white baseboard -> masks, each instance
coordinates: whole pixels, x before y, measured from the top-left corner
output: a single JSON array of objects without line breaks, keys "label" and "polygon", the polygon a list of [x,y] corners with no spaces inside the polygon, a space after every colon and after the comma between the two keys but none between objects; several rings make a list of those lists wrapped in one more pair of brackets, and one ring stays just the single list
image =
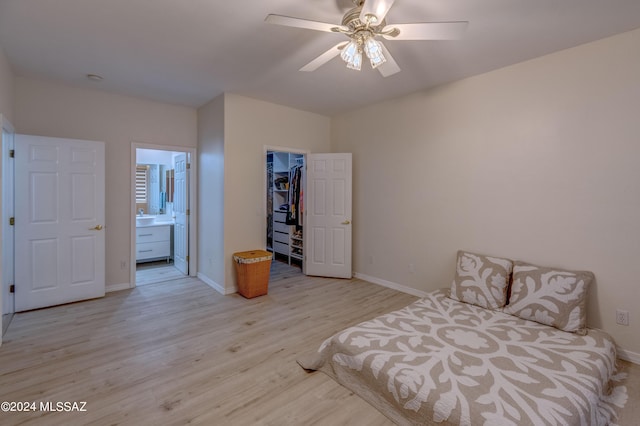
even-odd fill
[{"label": "white baseboard", "polygon": [[640,365],[640,354],[623,349],[619,347],[617,347],[617,354],[618,358],[636,364]]},{"label": "white baseboard", "polygon": [[418,297],[424,297],[428,294],[426,292],[396,283],[388,281],[356,272],[354,272],[354,277],[369,282],[389,288],[409,294]]},{"label": "white baseboard", "polygon": [[131,288],[130,283],[123,283],[119,284],[111,284],[106,286],[105,288],[105,292],[108,293],[117,291],[126,290]]},{"label": "white baseboard", "polygon": [[224,286],[214,281],[205,275],[199,272],[198,271],[197,278],[199,279],[211,287],[218,292],[223,295],[227,295],[232,294],[237,292],[238,291],[234,288],[230,289],[227,291]]}]

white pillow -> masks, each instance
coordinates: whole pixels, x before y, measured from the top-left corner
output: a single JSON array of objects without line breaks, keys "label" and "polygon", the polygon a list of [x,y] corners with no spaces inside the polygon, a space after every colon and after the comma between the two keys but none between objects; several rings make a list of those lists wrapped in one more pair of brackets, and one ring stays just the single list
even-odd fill
[{"label": "white pillow", "polygon": [[564,331],[577,333],[582,335],[586,334],[586,309],[588,289],[594,278],[593,272],[583,271],[569,271],[555,268],[541,267],[521,262],[516,260],[513,271],[513,281],[508,305],[504,308],[503,312],[525,319],[552,326]]},{"label": "white pillow", "polygon": [[509,283],[513,265],[512,260],[470,253],[463,251],[458,251],[457,259],[456,274],[450,289],[450,298],[494,310],[504,307],[506,303]]}]

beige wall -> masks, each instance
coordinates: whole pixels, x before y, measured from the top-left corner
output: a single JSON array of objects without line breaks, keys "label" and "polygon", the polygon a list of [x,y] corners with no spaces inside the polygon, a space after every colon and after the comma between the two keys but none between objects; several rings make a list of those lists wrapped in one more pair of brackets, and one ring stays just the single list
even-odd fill
[{"label": "beige wall", "polygon": [[0,46],[0,114],[2,114],[11,122],[13,122],[14,112],[14,76],[11,68],[3,50],[2,46]]},{"label": "beige wall", "polygon": [[198,228],[200,236],[198,240],[198,275],[210,284],[216,287],[219,291],[224,292],[225,267],[224,254],[224,172],[225,168],[224,147],[225,136],[224,127],[224,103],[225,95],[220,95],[205,105],[198,109],[198,163],[199,181],[198,194],[200,211]]},{"label": "beige wall", "polygon": [[[236,292],[235,274],[232,256],[234,252],[265,248],[266,240],[265,169],[266,165],[265,146],[290,148],[315,152],[329,152],[330,119],[324,116],[232,94],[224,94],[224,113],[222,114],[218,98],[200,110],[199,118],[217,121],[205,132],[199,134],[201,154],[204,148],[203,141],[218,153],[224,152],[224,247],[223,264],[224,274],[217,268],[211,272],[219,279],[224,277],[224,282],[216,281],[213,276],[207,277],[227,293]],[[213,239],[219,236],[205,234],[201,229],[202,254],[198,264],[216,263],[215,259],[203,258],[204,253],[217,254],[207,245],[218,245]],[[201,198],[202,222],[207,213],[202,203],[206,203],[214,210],[221,208]],[[224,115],[224,131],[219,131],[220,114]],[[224,139],[223,148],[214,140],[222,134]],[[200,130],[210,125],[199,122]],[[210,182],[217,187],[220,182]],[[203,188],[201,194],[208,190]],[[203,181],[202,186],[209,184]],[[218,181],[221,177],[216,173]]]},{"label": "beige wall", "polygon": [[[354,152],[354,270],[358,273],[423,291],[448,286],[453,276],[456,250],[464,249],[559,267],[593,270],[598,280],[590,295],[589,325],[606,329],[623,349],[640,354],[639,284],[640,270],[640,142],[640,29],[420,93],[366,107],[332,119],[332,151]],[[631,327],[615,325],[616,307],[630,311]]]},{"label": "beige wall", "polygon": [[[93,90],[75,88],[45,81],[16,77],[15,116],[14,124],[17,133],[105,141],[106,171],[106,283],[108,287],[129,283],[131,192],[131,142],[190,147],[197,147],[197,111],[193,108],[155,102]],[[121,269],[121,262],[125,262],[125,267]]]}]

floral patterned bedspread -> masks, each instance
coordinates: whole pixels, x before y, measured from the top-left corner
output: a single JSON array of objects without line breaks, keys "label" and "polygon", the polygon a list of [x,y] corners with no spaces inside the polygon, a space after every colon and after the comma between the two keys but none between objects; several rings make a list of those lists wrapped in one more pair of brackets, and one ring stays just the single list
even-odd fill
[{"label": "floral patterned bedspread", "polygon": [[587,335],[581,336],[498,312],[449,299],[446,290],[439,290],[402,309],[346,329],[326,340],[316,353],[298,360],[303,369],[321,370],[366,400],[397,424],[496,425],[609,425],[615,418],[615,405],[622,406],[626,400],[626,387],[611,387],[611,379],[615,372],[615,347],[611,338],[602,331],[590,329]]}]

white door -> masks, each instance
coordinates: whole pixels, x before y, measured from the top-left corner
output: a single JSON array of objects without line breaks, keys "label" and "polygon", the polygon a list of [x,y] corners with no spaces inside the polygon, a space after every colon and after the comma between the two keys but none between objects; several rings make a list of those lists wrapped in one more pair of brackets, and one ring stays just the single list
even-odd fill
[{"label": "white door", "polygon": [[16,312],[105,296],[105,233],[103,229],[105,221],[105,177],[104,144],[99,142],[21,135],[15,135],[15,277],[15,306]]},{"label": "white door", "polygon": [[174,212],[175,216],[174,235],[174,266],[181,272],[186,275],[188,274],[188,218],[189,214],[188,209],[189,202],[188,195],[188,191],[189,173],[187,155],[185,152],[174,157]]},{"label": "white door", "polygon": [[352,155],[347,152],[337,154],[311,154],[307,156],[307,174],[306,178],[307,196],[305,196],[306,212],[304,228],[306,260],[306,274],[320,276],[344,278],[352,278],[352,230],[351,226],[352,210]]}]

